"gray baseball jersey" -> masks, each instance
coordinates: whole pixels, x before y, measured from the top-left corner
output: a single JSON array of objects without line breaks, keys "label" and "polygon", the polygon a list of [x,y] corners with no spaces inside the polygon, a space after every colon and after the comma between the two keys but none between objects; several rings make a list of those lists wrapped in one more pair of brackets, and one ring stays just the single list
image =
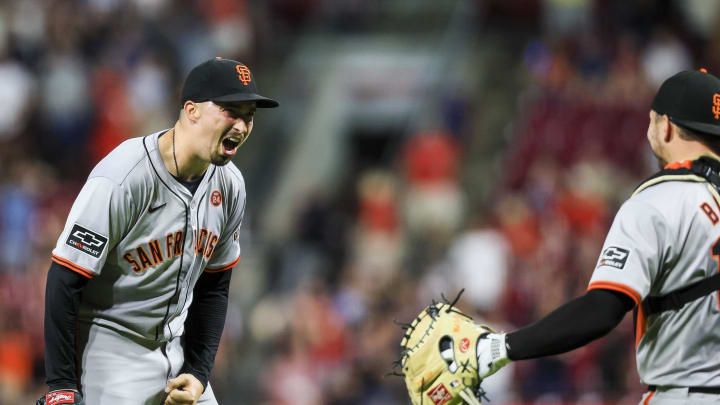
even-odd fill
[{"label": "gray baseball jersey", "polygon": [[193,295],[193,288],[202,271],[223,271],[231,268],[240,260],[239,230],[243,216],[246,198],[243,177],[233,163],[222,166],[210,165],[193,195],[165,169],[158,147],[158,139],[165,130],[145,137],[127,140],[110,153],[94,168],[72,207],[64,229],[53,252],[52,260],[91,279],[83,292],[78,317],[78,321],[96,324],[136,338],[155,341],[166,341],[183,334],[183,326]]},{"label": "gray baseball jersey", "polygon": [[691,175],[674,178],[681,181],[664,181],[672,178],[657,178],[639,188],[636,192],[619,210],[608,234],[599,260],[590,282],[589,289],[599,288],[619,291],[628,295],[639,305],[636,322],[636,353],[639,376],[644,383],[659,386],[720,386],[720,325],[718,293],[713,293],[688,303],[676,311],[666,311],[646,317],[639,304],[648,296],[663,295],[713,275],[719,271],[720,247],[720,214],[719,197],[713,188],[700,177]]}]

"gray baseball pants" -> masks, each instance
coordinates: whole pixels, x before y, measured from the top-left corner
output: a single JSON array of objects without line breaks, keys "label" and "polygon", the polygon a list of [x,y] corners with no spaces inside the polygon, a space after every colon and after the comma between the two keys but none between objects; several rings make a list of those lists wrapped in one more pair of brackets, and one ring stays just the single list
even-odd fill
[{"label": "gray baseball pants", "polygon": [[[184,361],[184,353],[180,337],[174,338],[166,343],[140,342],[101,326],[78,323],[78,356],[80,356],[82,393],[87,404],[98,405],[161,405],[164,398],[164,389],[168,381],[177,376]],[[209,383],[197,404],[202,405],[219,405]]]}]

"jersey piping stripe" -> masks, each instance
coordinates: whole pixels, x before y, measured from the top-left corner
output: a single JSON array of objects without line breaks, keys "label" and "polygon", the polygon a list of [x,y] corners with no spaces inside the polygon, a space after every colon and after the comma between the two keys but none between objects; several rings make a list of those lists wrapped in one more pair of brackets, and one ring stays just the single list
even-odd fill
[{"label": "jersey piping stripe", "polygon": [[205,272],[210,273],[216,273],[225,271],[229,270],[235,266],[241,259],[240,255],[236,260],[229,264],[223,267],[219,268],[207,268],[206,267]]},{"label": "jersey piping stripe", "polygon": [[[164,182],[153,162],[146,143],[148,137],[147,136],[143,138],[143,145],[150,165],[161,183],[174,195],[179,199],[184,206],[185,210],[185,222],[183,230],[183,238],[182,240],[183,248],[181,252],[178,274],[176,278],[175,292],[174,292],[172,297],[168,302],[165,315],[161,324],[156,329],[156,340],[159,340],[160,332],[163,331],[169,319],[170,308],[173,300],[179,291],[184,258],[185,245],[187,237],[188,219],[189,211],[188,206],[184,199],[180,196]],[[170,331],[171,336],[172,338],[172,331]]]},{"label": "jersey piping stripe", "polygon": [[80,266],[79,266],[68,260],[53,254],[51,257],[52,261],[75,272],[87,278],[92,278],[96,275],[93,272]]},{"label": "jersey piping stripe", "polygon": [[[214,164],[212,167],[212,172],[204,176],[208,177],[200,183],[204,182],[205,184],[206,193],[199,199],[202,200],[207,197],[207,190],[209,190],[210,182],[214,175],[217,168]],[[175,314],[172,316],[176,316],[184,307],[187,302],[190,293],[192,289],[187,287],[185,297],[182,305],[178,305]],[[196,214],[196,223],[199,229],[200,227],[200,205],[198,204],[195,214]],[[196,192],[200,189],[198,185],[198,189]],[[196,196],[193,196],[194,200]]]},{"label": "jersey piping stripe", "polygon": [[656,391],[651,391],[644,401],[643,400],[643,405],[648,405],[652,397],[654,396],[655,392]]},{"label": "jersey piping stripe", "polygon": [[615,282],[603,281],[596,281],[591,283],[587,289],[588,291],[594,289],[606,289],[616,291],[623,293],[627,295],[634,301],[637,306],[640,306],[642,300],[641,295],[631,288],[623,284]]}]

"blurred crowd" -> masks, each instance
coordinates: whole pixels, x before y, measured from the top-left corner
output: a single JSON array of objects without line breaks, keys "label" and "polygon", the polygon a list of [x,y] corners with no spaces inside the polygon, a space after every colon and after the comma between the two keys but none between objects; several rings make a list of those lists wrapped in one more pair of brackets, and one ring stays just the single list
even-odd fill
[{"label": "blurred crowd", "polygon": [[[478,202],[465,187],[474,158],[466,144],[476,136],[473,120],[481,93],[459,103],[439,127],[423,129],[404,137],[396,153],[349,171],[342,186],[298,198],[292,233],[283,240],[265,240],[257,224],[247,224],[245,240],[261,241],[264,267],[243,261],[240,265],[264,280],[256,302],[240,304],[235,289],[212,381],[221,403],[254,403],[270,405],[372,405],[409,403],[402,378],[387,376],[399,354],[400,326],[442,293],[451,300],[464,288],[459,307],[507,332],[532,322],[566,301],[584,293],[615,211],[641,179],[656,168],[645,139],[649,101],[660,82],[678,70],[703,68],[720,73],[720,31],[717,27],[718,5],[707,1],[515,0],[488,1],[477,25],[500,32],[522,26],[523,44],[509,80],[523,83],[512,112],[511,134],[503,154],[501,175],[492,180],[492,196]],[[169,127],[177,113],[177,94],[183,75],[199,61],[220,55],[244,61],[262,71],[281,61],[288,40],[321,22],[330,34],[348,29],[345,20],[360,21],[367,30],[380,2],[300,0],[187,0],[180,7],[166,0],[21,0],[0,3],[0,136],[0,404],[26,403],[44,390],[43,335],[44,286],[50,255],[73,200],[93,164],[123,140]],[[628,318],[609,336],[566,355],[513,364],[486,382],[491,403],[636,403],[643,391],[635,371],[632,322]]]}]

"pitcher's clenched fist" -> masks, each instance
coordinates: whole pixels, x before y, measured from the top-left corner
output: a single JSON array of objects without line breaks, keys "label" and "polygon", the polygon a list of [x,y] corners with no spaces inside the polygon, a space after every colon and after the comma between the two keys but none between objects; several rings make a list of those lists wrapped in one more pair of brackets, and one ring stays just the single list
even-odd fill
[{"label": "pitcher's clenched fist", "polygon": [[202,384],[197,378],[190,374],[182,374],[177,377],[169,381],[164,391],[168,394],[164,405],[195,405],[203,392],[204,388]]}]

